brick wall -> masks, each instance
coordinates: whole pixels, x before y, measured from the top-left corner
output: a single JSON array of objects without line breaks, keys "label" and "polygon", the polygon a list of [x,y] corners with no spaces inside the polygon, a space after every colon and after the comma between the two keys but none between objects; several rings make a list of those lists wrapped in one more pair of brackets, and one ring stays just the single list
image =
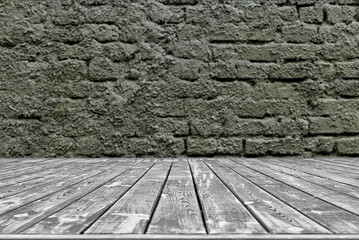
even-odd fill
[{"label": "brick wall", "polygon": [[161,157],[233,155],[237,156],[290,155],[304,156],[323,155],[359,155],[359,0],[94,0],[50,0],[42,1],[0,0],[0,157],[29,156],[33,157],[82,156],[100,157],[117,156],[157,156]]}]

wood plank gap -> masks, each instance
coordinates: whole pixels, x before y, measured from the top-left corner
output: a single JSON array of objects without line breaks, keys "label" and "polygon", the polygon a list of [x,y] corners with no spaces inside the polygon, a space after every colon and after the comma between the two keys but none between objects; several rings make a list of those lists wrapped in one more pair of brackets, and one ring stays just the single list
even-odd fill
[{"label": "wood plank gap", "polygon": [[163,192],[164,187],[167,181],[171,171],[173,165],[173,161],[172,161],[169,168],[167,172],[167,174],[164,181],[163,182],[159,192],[157,196],[153,206],[151,210],[149,216],[150,214],[149,221],[148,219],[147,224],[144,229],[144,234],[146,234],[150,225],[151,222],[153,218],[154,213],[157,207],[161,196]]},{"label": "wood plank gap", "polygon": [[57,209],[55,206],[55,210],[52,211],[45,214],[41,218],[34,220],[30,221],[30,223],[26,223],[15,230],[13,233],[20,233],[31,227],[35,225],[47,217],[48,217],[60,211],[73,203],[78,200],[96,190],[104,185],[122,174],[126,172],[141,162],[140,160],[140,162],[136,162],[135,164],[111,178],[105,181],[98,185],[97,185],[89,191],[83,194],[81,194],[70,200],[64,204],[59,207],[57,205]]},{"label": "wood plank gap", "polygon": [[[286,205],[290,207],[295,210],[301,214],[314,222],[328,231],[328,232],[333,233],[334,233],[332,230],[320,223],[315,220],[306,214],[300,211],[295,207],[290,204],[291,203],[281,201],[281,200],[274,195],[273,194],[249,179],[250,178],[245,177],[229,166],[225,165],[226,164],[220,163],[222,164],[238,174],[249,181],[250,182],[270,195],[275,198],[279,201],[283,202]],[[239,165],[241,165],[231,159],[228,159]],[[286,184],[286,185],[290,186],[287,184]],[[243,166],[242,164],[241,166]]]},{"label": "wood plank gap", "polygon": [[[312,171],[310,171],[300,168],[301,167],[297,168],[295,166],[285,165],[285,164],[271,161],[270,164],[273,164],[279,166],[284,167],[298,171],[302,171],[303,172],[314,176],[319,177],[326,179],[327,179],[344,184],[355,187],[358,187],[358,184],[355,184],[351,182],[353,181],[347,182],[349,181],[344,181],[343,179],[339,180],[336,178],[334,178],[319,174]],[[267,159],[266,159],[262,159],[260,160],[267,161]],[[272,160],[274,159],[269,159]],[[334,175],[329,175],[332,176]],[[353,179],[348,179],[351,180]]]},{"label": "wood plank gap", "polygon": [[203,224],[207,235],[208,233],[209,235],[209,231],[206,223],[205,214],[205,210],[200,200],[197,184],[196,183],[194,177],[192,166],[189,164],[188,159],[186,159],[189,166],[190,172],[191,172],[191,176],[194,186],[195,193],[197,201],[199,206],[202,219]]},{"label": "wood plank gap", "polygon": [[359,240],[359,234],[337,234],[333,235],[325,234],[302,234],[298,235],[288,234],[275,234],[271,235],[269,234],[265,235],[255,234],[230,234],[200,235],[191,234],[187,235],[167,234],[156,234],[152,235],[142,234],[98,234],[94,235],[0,235],[0,240],[193,240],[191,239],[198,240]]},{"label": "wood plank gap", "polygon": [[143,177],[148,171],[150,171],[155,164],[154,162],[151,166],[132,184],[130,188],[129,188],[120,196],[119,197],[116,201],[103,210],[101,214],[92,221],[92,223],[91,223],[78,234],[84,234],[85,230],[86,231],[100,218],[114,205],[120,200],[123,195],[124,195],[136,185]]},{"label": "wood plank gap", "polygon": [[[1,209],[0,212],[0,217],[6,214],[19,208],[27,205],[46,197],[50,195],[63,190],[64,189],[72,186],[88,179],[94,176],[98,175],[107,171],[111,170],[111,168],[115,167],[121,164],[120,162],[119,164],[115,164],[110,166],[111,167],[106,168],[102,171],[96,172],[84,178],[77,179],[73,181],[75,182],[68,184],[70,185],[65,185],[58,189],[54,189],[54,191],[50,191],[39,196],[37,196],[33,198],[32,199],[19,204],[6,210],[1,212]],[[1,199],[0,202],[1,205],[1,202],[5,199]],[[9,200],[13,199],[13,197],[9,199]]]},{"label": "wood plank gap", "polygon": [[[230,188],[226,182],[222,180],[222,179],[213,168],[210,165],[209,166],[205,160],[204,162],[209,168],[218,178],[232,193],[243,205],[252,215],[262,226],[267,232],[273,234],[273,230],[272,232],[268,227],[256,213],[250,208],[248,206],[234,191]],[[239,175],[241,174],[236,173]]]},{"label": "wood plank gap", "polygon": [[293,188],[297,190],[312,196],[313,197],[319,199],[324,202],[341,209],[342,210],[350,213],[359,217],[359,213],[349,210],[338,205],[336,203],[330,202],[317,195],[311,193],[303,190],[297,187],[283,181],[279,179],[277,179],[254,168],[249,167],[246,165],[241,164],[232,160],[233,161],[238,164],[242,166],[250,169],[260,174],[265,175],[265,176],[281,183],[288,186]]}]

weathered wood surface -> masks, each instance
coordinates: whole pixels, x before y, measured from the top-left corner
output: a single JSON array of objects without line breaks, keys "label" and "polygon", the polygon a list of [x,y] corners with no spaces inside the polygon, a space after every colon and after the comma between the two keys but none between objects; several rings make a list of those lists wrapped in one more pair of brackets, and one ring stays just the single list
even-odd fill
[{"label": "weathered wood surface", "polygon": [[156,202],[160,196],[162,188],[170,170],[172,162],[163,160],[152,167],[148,173],[129,191],[117,202],[86,231],[86,233],[144,233],[151,216],[155,207]]},{"label": "weathered wood surface", "polygon": [[266,231],[244,206],[208,167],[201,161],[190,160],[190,164],[192,169],[194,180],[198,190],[199,197],[203,210],[206,224],[209,233],[265,233]]},{"label": "weathered wood surface", "polygon": [[213,158],[209,159],[29,159],[0,159],[0,239],[82,239],[146,239],[341,239],[359,239],[359,159],[274,159],[227,159]]},{"label": "weathered wood surface", "polygon": [[202,220],[201,212],[198,200],[197,201],[196,193],[192,179],[192,177],[187,160],[178,160],[173,163],[170,174],[160,198],[158,205],[149,226],[147,233],[155,234],[186,233],[186,234],[193,233],[206,233],[205,225]]}]

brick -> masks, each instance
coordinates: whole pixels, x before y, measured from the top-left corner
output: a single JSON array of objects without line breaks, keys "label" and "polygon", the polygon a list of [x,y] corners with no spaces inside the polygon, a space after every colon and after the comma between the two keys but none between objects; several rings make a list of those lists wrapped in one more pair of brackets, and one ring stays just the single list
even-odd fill
[{"label": "brick", "polygon": [[174,23],[176,24],[184,21],[184,11],[181,7],[173,6],[167,6],[159,3],[153,2],[152,1],[149,5],[149,9],[148,14],[149,18],[154,22],[158,24],[170,24]]},{"label": "brick", "polygon": [[76,81],[83,80],[87,78],[87,67],[86,62],[78,60],[74,60],[73,59],[69,60],[66,60],[54,63],[54,67],[52,72],[53,80],[56,81]]},{"label": "brick", "polygon": [[231,155],[241,155],[243,152],[243,147],[242,140],[243,139],[231,137],[233,138],[219,138],[218,141],[218,154]]},{"label": "brick", "polygon": [[309,130],[310,134],[332,134],[336,135],[341,134],[348,134],[359,133],[359,113],[347,113],[349,114],[344,114],[336,116],[326,117],[315,117],[309,118]]},{"label": "brick", "polygon": [[304,22],[309,23],[320,23],[323,21],[324,15],[323,9],[319,7],[311,6],[309,7],[301,7],[299,10],[299,19]]},{"label": "brick", "polygon": [[297,8],[294,6],[286,6],[278,8],[279,14],[279,15],[283,20],[288,21],[296,21],[298,19],[298,15]]},{"label": "brick", "polygon": [[199,59],[203,61],[208,61],[208,59],[210,55],[210,51],[206,44],[201,41],[197,40],[192,40],[194,41],[179,41],[174,43],[169,50],[171,55],[175,57],[189,59]]},{"label": "brick", "polygon": [[99,42],[104,43],[109,42],[113,42],[119,40],[120,35],[120,31],[117,26],[113,25],[105,24],[89,24],[85,25],[85,30],[82,31],[89,31],[92,37]]},{"label": "brick", "polygon": [[102,45],[103,51],[103,56],[108,58],[113,61],[117,62],[122,61],[129,61],[129,60],[134,58],[136,53],[138,52],[138,48],[135,44],[131,44],[118,42],[111,42]]},{"label": "brick", "polygon": [[202,155],[214,155],[217,151],[218,144],[216,139],[212,138],[205,139],[195,138],[188,138],[187,141],[187,154],[191,156]]},{"label": "brick", "polygon": [[356,112],[359,111],[359,101],[355,99],[340,99],[342,100],[334,99],[319,99],[314,105],[312,109],[312,111],[313,115],[318,116],[329,116],[337,114]]},{"label": "brick", "polygon": [[339,139],[337,142],[337,149],[339,154],[344,155],[359,155],[359,139],[357,138],[345,138],[343,139]]},{"label": "brick", "polygon": [[[339,40],[342,29],[342,26],[338,25],[333,26],[331,25],[323,25],[319,27],[318,36],[319,40],[324,43],[326,42],[329,43],[335,43]],[[334,53],[329,53],[332,54]]]},{"label": "brick", "polygon": [[318,138],[313,138],[307,139],[306,149],[312,152],[322,154],[328,154],[333,152],[334,150],[335,143],[335,139],[330,137],[316,137]]},{"label": "brick", "polygon": [[353,61],[351,62],[340,62],[336,63],[336,64],[338,71],[339,76],[343,78],[359,78],[359,61]]},{"label": "brick", "polygon": [[94,81],[114,81],[118,78],[117,69],[114,63],[110,60],[106,58],[96,58],[92,60],[91,61],[89,65],[89,78]]},{"label": "brick", "polygon": [[353,21],[356,14],[356,10],[354,7],[350,6],[342,6],[332,5],[328,5],[325,10],[326,10],[327,17],[327,21],[330,23],[334,24],[343,22],[345,23],[349,23]]},{"label": "brick", "polygon": [[89,23],[102,24],[110,24],[114,23],[118,19],[119,13],[118,9],[110,5],[100,5],[98,6],[92,6],[82,11],[85,16],[85,21]]},{"label": "brick", "polygon": [[[286,60],[309,60],[316,59],[316,52],[318,51],[318,47],[314,45],[304,44],[288,44],[284,43],[278,44],[271,43],[264,45],[247,45],[243,44],[227,49],[218,49],[218,51],[223,50],[220,52],[228,52],[228,54],[222,57],[228,57],[229,53],[234,54],[233,48],[235,51],[237,58],[245,60],[264,62],[275,62],[279,60],[285,61]],[[216,57],[215,53],[213,57]]]},{"label": "brick", "polygon": [[194,5],[198,3],[198,0],[160,0],[163,1],[164,4],[173,5]]},{"label": "brick", "polygon": [[317,33],[317,26],[313,25],[301,24],[297,23],[299,24],[287,25],[282,28],[282,32],[283,38],[284,40],[290,43],[300,43],[317,42],[318,38]]},{"label": "brick", "polygon": [[359,97],[359,81],[357,80],[339,80],[335,81],[335,91],[339,96],[349,98]]},{"label": "brick", "polygon": [[220,42],[221,41],[244,41],[248,39],[249,34],[253,35],[256,32],[250,32],[250,30],[248,26],[244,23],[236,24],[230,23],[226,23],[228,24],[217,25],[215,28],[208,37],[210,41]]},{"label": "brick", "polygon": [[301,139],[293,138],[284,138],[280,139],[247,139],[245,145],[244,154],[248,156],[261,156],[269,154],[270,155],[280,155],[284,156],[295,155],[300,155],[303,151],[303,144]]},{"label": "brick", "polygon": [[156,126],[157,130],[157,132],[164,133],[171,133],[175,136],[185,136],[189,135],[189,126],[187,122],[186,121],[168,118],[165,118],[158,122],[158,125]]},{"label": "brick", "polygon": [[305,62],[303,63],[290,63],[279,65],[272,66],[274,67],[267,71],[269,71],[269,76],[271,79],[280,80],[303,80],[309,77],[313,71],[314,67],[310,62]]},{"label": "brick", "polygon": [[174,65],[171,71],[173,74],[183,80],[187,80],[192,81],[196,80],[200,77],[200,73],[206,71],[204,64],[203,63],[197,60],[181,60],[181,61],[174,63]]}]

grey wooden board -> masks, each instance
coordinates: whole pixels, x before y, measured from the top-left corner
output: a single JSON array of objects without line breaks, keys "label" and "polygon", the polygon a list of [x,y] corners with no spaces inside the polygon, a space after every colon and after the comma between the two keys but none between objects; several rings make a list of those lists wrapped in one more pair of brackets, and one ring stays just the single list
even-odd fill
[{"label": "grey wooden board", "polygon": [[192,233],[206,233],[203,220],[201,214],[199,203],[196,194],[191,174],[187,160],[178,160],[173,162],[170,174],[165,185],[157,207],[154,213],[147,232],[151,234],[168,234],[173,233],[177,234],[184,233],[188,234]]},{"label": "grey wooden board", "polygon": [[277,165],[266,162],[268,161],[259,160],[263,163],[266,163],[268,168],[272,169],[276,171],[282,172],[287,174],[310,182],[327,188],[356,198],[359,198],[359,186],[357,187],[352,186],[328,179],[321,177],[316,176],[306,173]]},{"label": "grey wooden board", "polygon": [[[304,191],[313,196],[331,203],[332,204],[340,207],[355,214],[359,215],[359,200],[353,197],[344,195],[332,190],[328,188],[325,188],[321,186],[293,176],[287,174],[282,172],[274,171],[269,168],[267,164],[263,164],[259,161],[254,160],[248,161],[244,161],[239,162],[239,163],[256,170],[273,178],[281,181],[292,186]],[[254,167],[253,164],[257,164]]]},{"label": "grey wooden board", "polygon": [[[333,180],[338,182],[348,184],[356,187],[359,186],[359,181],[352,178],[348,177],[341,172],[337,172],[333,173],[332,171],[322,168],[320,169],[312,167],[308,167],[307,165],[301,163],[299,158],[299,160],[298,161],[289,159],[281,159],[280,161],[276,159],[270,159],[271,164],[275,164],[286,167],[296,170],[311,174],[317,176],[323,177],[327,179]],[[269,160],[262,159],[265,161],[269,161]]]},{"label": "grey wooden board", "polygon": [[155,207],[156,202],[160,195],[172,163],[172,161],[168,161],[162,160],[150,169],[140,181],[123,196],[103,215],[88,229],[84,233],[111,233],[115,234],[122,233],[144,233],[151,216]]},{"label": "grey wooden board", "polygon": [[86,179],[109,169],[116,165],[120,163],[116,162],[103,166],[98,166],[95,168],[91,168],[89,169],[85,167],[80,168],[80,173],[76,168],[74,172],[70,170],[70,174],[73,173],[73,175],[71,175],[67,178],[62,178],[61,180],[62,172],[51,175],[55,178],[59,178],[59,180],[55,182],[50,181],[47,183],[25,191],[20,191],[19,193],[0,199],[0,215],[24,205],[32,202],[47,196],[53,193],[66,188]]},{"label": "grey wooden board", "polygon": [[[96,173],[99,169],[110,166],[114,164],[118,164],[118,161],[99,161],[95,163],[87,164],[80,162],[74,163],[65,167],[58,168],[59,166],[53,168],[59,169],[56,173],[45,176],[41,178],[36,178],[30,179],[26,181],[12,184],[4,187],[4,186],[0,188],[0,199],[18,194],[24,192],[31,190],[31,192],[37,192],[37,196],[38,194],[37,189],[48,187],[53,190],[53,186],[60,187],[60,182],[65,181],[69,181],[70,179],[79,178],[89,174],[90,173]],[[29,195],[26,196],[29,197]]]},{"label": "grey wooden board", "polygon": [[153,160],[145,160],[130,169],[104,185],[56,213],[50,216],[24,231],[24,233],[35,234],[77,234],[81,233],[85,230],[129,189],[154,165],[155,161]]},{"label": "grey wooden board", "polygon": [[[316,198],[305,192],[286,184],[269,177],[261,173],[263,169],[252,161],[247,161],[250,163],[246,163],[246,160],[239,161],[235,163],[228,160],[223,162],[259,186],[265,189],[274,196],[286,202],[307,216],[336,233],[359,233],[359,218],[357,216],[326,202]],[[294,180],[290,182],[296,181]]]},{"label": "grey wooden board", "polygon": [[245,178],[216,161],[205,161],[213,170],[241,200],[256,216],[266,227],[271,233],[290,233],[294,234],[305,233],[329,233],[329,231],[302,214],[285,203],[279,200]]},{"label": "grey wooden board", "polygon": [[328,169],[335,170],[333,171],[344,173],[350,173],[350,174],[355,176],[359,173],[359,169],[351,168],[353,167],[344,166],[340,166],[339,164],[328,162],[319,161],[314,159],[307,159],[303,158],[305,159],[301,159],[301,162],[309,166],[312,166],[319,169],[323,168]]},{"label": "grey wooden board", "polygon": [[330,157],[326,158],[315,158],[318,160],[326,162],[327,161],[338,163],[342,164],[343,165],[359,167],[359,158],[351,158],[345,157],[337,158],[333,157]]},{"label": "grey wooden board", "polygon": [[266,233],[266,231],[244,206],[208,167],[201,161],[190,160],[190,164],[193,174],[194,180],[198,190],[198,194],[202,207],[206,225],[209,233],[211,234],[228,233]]},{"label": "grey wooden board", "polygon": [[359,234],[337,234],[333,235],[323,234],[272,234],[216,234],[211,235],[199,234],[182,234],[184,235],[174,234],[170,235],[166,234],[96,234],[90,235],[0,235],[0,240],[146,240],[215,240],[359,240]]},{"label": "grey wooden board", "polygon": [[9,233],[18,233],[23,231],[51,215],[98,188],[122,173],[137,161],[127,164],[123,164],[114,167],[109,170],[93,176],[85,180],[49,195],[31,203],[25,205],[7,213],[0,215],[0,234]]},{"label": "grey wooden board", "polygon": [[354,170],[356,170],[356,172],[359,172],[359,166],[353,165],[354,164],[349,164],[341,163],[341,162],[329,159],[304,159],[306,160],[315,161],[319,163],[332,165],[334,166],[338,166],[348,168]]}]

